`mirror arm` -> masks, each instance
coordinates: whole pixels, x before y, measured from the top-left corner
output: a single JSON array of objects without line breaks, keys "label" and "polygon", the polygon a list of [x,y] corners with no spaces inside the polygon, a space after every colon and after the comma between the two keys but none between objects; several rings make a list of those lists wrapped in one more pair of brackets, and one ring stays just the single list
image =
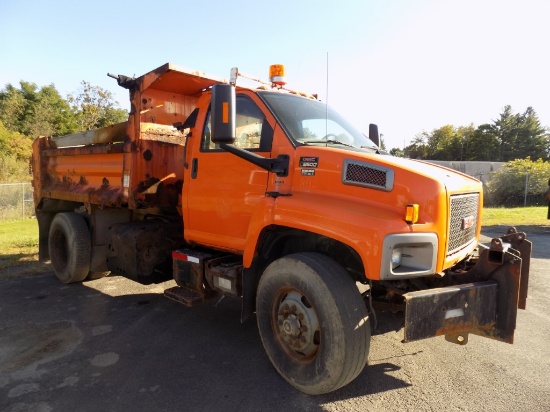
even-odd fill
[{"label": "mirror arm", "polygon": [[276,158],[266,158],[237,147],[231,144],[221,143],[219,147],[269,172],[276,173],[280,177],[288,176],[289,162],[290,157],[287,155],[280,155]]}]

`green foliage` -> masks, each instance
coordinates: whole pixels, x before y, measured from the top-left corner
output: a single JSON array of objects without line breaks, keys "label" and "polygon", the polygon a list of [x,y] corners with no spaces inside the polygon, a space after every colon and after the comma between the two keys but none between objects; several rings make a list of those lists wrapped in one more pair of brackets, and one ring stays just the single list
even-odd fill
[{"label": "green foliage", "polygon": [[32,141],[20,133],[8,130],[0,120],[0,157],[14,157],[19,160],[25,160],[29,158],[32,153]]},{"label": "green foliage", "polygon": [[31,181],[30,166],[29,160],[21,160],[16,158],[18,157],[11,155],[0,155],[0,183],[10,183],[27,182]]},{"label": "green foliage", "polygon": [[430,134],[426,134],[427,148],[427,158],[435,160],[464,160],[464,153],[467,146],[467,142],[474,133],[474,129],[473,125],[456,128],[451,125],[446,125],[438,129],[436,129]]},{"label": "green foliage", "polygon": [[22,92],[14,87],[9,83],[1,93],[0,91],[0,120],[7,129],[14,131],[21,130],[21,124],[24,117],[26,103]]},{"label": "green foliage", "polygon": [[0,120],[7,130],[21,134],[32,140],[38,136],[60,136],[83,130],[98,128],[121,122],[127,120],[127,114],[126,110],[119,108],[111,92],[83,81],[81,89],[78,93],[69,95],[67,99],[62,98],[53,84],[39,88],[35,83],[21,81],[19,89],[8,83],[0,93]]},{"label": "green foliage", "polygon": [[44,86],[39,89],[35,83],[20,81],[20,90],[9,84],[0,93],[0,119],[8,130],[14,131],[31,138],[41,135],[46,136],[56,136],[74,132],[77,127],[74,114],[67,103],[59,94],[54,85]]},{"label": "green foliage", "polygon": [[475,161],[495,161],[500,158],[500,143],[496,133],[494,125],[487,124],[483,124],[476,129],[467,141],[464,156],[464,160]]},{"label": "green foliage", "polygon": [[76,97],[71,95],[67,100],[62,97],[53,84],[39,88],[35,83],[21,81],[18,88],[8,83],[0,92],[0,168],[0,182],[29,181],[29,160],[32,153],[32,141],[39,136],[61,136],[79,131],[102,127],[121,122],[127,120],[127,114],[126,110],[118,108],[111,93],[98,87],[93,86],[86,82],[82,82],[83,88]]},{"label": "green foliage", "polygon": [[424,132],[416,136],[409,146],[405,148],[405,155],[411,158],[454,161],[507,161],[529,157],[535,160],[540,159],[546,160],[550,159],[550,135],[547,128],[542,127],[536,113],[532,107],[528,107],[524,113],[513,113],[511,106],[505,106],[499,118],[491,124],[484,124],[476,128],[472,124],[457,128],[451,125],[446,125],[434,130],[430,133]]},{"label": "green foliage", "polygon": [[404,151],[402,149],[398,148],[393,148],[389,150],[390,155],[398,157],[404,157]]},{"label": "green foliage", "polygon": [[74,112],[76,115],[77,121],[81,130],[89,130],[104,127],[113,124],[122,122],[127,119],[127,113],[124,109],[116,108],[117,104],[114,100],[111,92],[96,86],[92,86],[89,82],[81,81],[81,89],[78,94],[69,95],[68,99]]},{"label": "green foliage", "polygon": [[25,136],[17,132],[9,131],[0,120],[0,183],[11,182],[21,182],[30,180],[29,167],[29,159],[32,153],[32,141]]},{"label": "green foliage", "polygon": [[404,155],[412,159],[428,159],[428,155],[429,147],[427,141],[428,135],[424,131],[424,133],[417,135],[413,140],[411,144],[404,149]]},{"label": "green foliage", "polygon": [[506,163],[499,170],[493,174],[488,184],[489,197],[490,203],[494,205],[511,206],[523,205],[527,195],[528,204],[533,205],[539,205],[544,204],[544,198],[545,194],[548,189],[548,182],[550,178],[550,162],[539,159],[533,162],[530,158],[514,160]]},{"label": "green foliage", "polygon": [[386,150],[386,145],[382,134],[380,134],[380,149],[382,150]]}]

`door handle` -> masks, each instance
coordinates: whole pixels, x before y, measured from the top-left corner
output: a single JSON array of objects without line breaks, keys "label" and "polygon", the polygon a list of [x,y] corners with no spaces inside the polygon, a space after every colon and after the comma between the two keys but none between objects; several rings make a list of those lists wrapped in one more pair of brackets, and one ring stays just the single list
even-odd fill
[{"label": "door handle", "polygon": [[194,158],[192,159],[191,172],[191,177],[192,179],[196,179],[197,178],[198,168],[198,158]]}]

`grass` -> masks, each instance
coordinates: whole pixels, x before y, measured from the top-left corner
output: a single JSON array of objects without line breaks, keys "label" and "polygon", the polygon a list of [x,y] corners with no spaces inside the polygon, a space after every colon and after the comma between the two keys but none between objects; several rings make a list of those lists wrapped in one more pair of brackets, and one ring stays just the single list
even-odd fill
[{"label": "grass", "polygon": [[533,207],[495,208],[484,208],[482,215],[482,228],[497,227],[508,227],[515,226],[519,231],[534,232],[546,232],[550,230],[550,220],[547,219],[548,208],[545,206],[540,207]]},{"label": "grass", "polygon": [[[23,219],[25,220],[0,221],[0,278],[7,278],[31,274],[38,274],[51,270],[48,264],[38,264],[38,225],[36,219]],[[520,231],[531,232],[541,232],[546,233],[550,232],[550,220],[547,220],[547,207],[498,208],[484,208],[482,218],[482,225],[484,229],[493,229],[505,232],[508,227],[514,226]]]},{"label": "grass", "polygon": [[4,221],[0,222],[0,278],[8,278],[26,274],[35,274],[44,272],[50,270],[48,265],[38,263],[38,225],[35,219]]}]

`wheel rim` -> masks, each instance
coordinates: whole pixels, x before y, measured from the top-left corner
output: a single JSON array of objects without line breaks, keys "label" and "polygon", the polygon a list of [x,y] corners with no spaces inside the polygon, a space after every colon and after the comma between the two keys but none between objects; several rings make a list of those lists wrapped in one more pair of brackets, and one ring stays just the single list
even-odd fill
[{"label": "wheel rim", "polygon": [[301,292],[295,289],[286,288],[279,291],[273,300],[272,315],[272,322],[277,340],[280,346],[286,353],[290,357],[297,362],[306,364],[311,362],[318,355],[320,348],[320,340],[321,333],[317,314],[309,299]]}]

